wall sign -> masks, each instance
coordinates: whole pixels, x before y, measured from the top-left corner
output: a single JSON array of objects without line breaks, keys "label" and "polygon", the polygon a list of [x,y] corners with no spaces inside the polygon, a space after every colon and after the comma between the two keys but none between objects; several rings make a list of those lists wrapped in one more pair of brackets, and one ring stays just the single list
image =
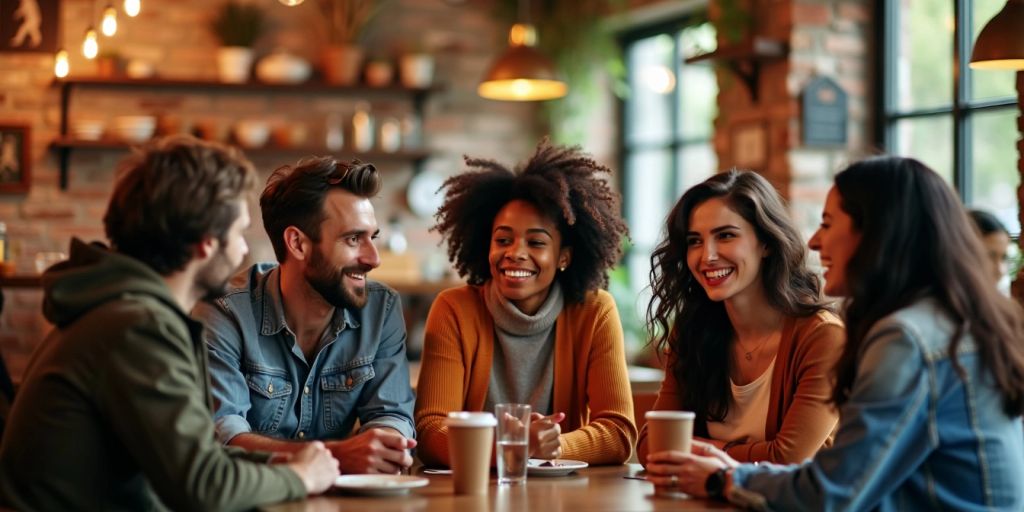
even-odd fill
[{"label": "wall sign", "polygon": [[31,141],[29,124],[0,124],[0,193],[26,193],[30,185],[30,149]]},{"label": "wall sign", "polygon": [[811,81],[806,87],[802,95],[802,122],[803,144],[809,146],[844,146],[847,141],[848,107],[848,95],[835,81],[826,77],[820,77]]},{"label": "wall sign", "polygon": [[0,52],[34,52],[55,53],[58,48],[58,22],[60,5],[59,0],[0,0]]}]

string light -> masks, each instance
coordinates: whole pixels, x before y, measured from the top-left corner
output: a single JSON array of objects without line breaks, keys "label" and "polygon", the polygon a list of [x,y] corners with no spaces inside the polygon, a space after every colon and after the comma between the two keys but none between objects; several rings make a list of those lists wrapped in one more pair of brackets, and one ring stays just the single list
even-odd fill
[{"label": "string light", "polygon": [[94,59],[98,54],[99,49],[97,32],[91,25],[86,31],[84,40],[82,46],[83,55],[88,59]]},{"label": "string light", "polygon": [[126,15],[130,17],[136,17],[140,13],[141,7],[141,0],[124,0],[123,8]]},{"label": "string light", "polygon": [[117,11],[112,5],[108,4],[104,9],[101,25],[101,30],[104,35],[108,37],[113,36],[116,32],[118,27],[117,24]]},{"label": "string light", "polygon": [[65,78],[69,73],[69,57],[68,52],[62,48],[58,50],[55,56],[54,67],[54,73],[57,78]]}]

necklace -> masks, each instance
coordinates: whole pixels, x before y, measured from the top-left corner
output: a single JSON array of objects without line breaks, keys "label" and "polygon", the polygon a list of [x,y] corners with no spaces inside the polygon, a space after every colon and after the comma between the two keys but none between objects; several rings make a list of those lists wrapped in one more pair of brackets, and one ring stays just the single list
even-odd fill
[{"label": "necklace", "polygon": [[756,344],[756,345],[753,349],[747,350],[747,347],[743,343],[737,335],[736,341],[741,347],[744,352],[744,356],[747,361],[751,361],[753,358],[753,354],[761,349],[767,342],[769,340],[777,334],[780,334],[777,332],[770,332],[767,336],[763,337],[760,342]]}]

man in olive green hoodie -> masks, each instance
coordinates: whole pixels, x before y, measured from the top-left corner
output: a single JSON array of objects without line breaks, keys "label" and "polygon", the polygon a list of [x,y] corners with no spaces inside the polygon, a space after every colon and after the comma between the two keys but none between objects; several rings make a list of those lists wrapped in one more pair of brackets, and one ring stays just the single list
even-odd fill
[{"label": "man in olive green hoodie", "polygon": [[324,491],[338,475],[338,463],[321,443],[311,444],[278,464],[266,464],[273,456],[223,448],[215,439],[207,367],[207,352],[200,336],[202,327],[186,315],[200,297],[219,293],[248,250],[242,232],[249,222],[246,198],[255,185],[252,165],[234,150],[184,136],[158,141],[126,162],[103,221],[113,249],[72,240],[69,260],[55,265],[44,273],[44,315],[56,326],[31,359],[0,448],[0,503],[22,510],[238,510]]}]

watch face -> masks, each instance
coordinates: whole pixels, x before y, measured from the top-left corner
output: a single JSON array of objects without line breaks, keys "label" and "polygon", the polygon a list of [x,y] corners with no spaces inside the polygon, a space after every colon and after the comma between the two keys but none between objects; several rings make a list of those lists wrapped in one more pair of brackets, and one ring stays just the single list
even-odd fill
[{"label": "watch face", "polygon": [[709,475],[705,482],[705,490],[709,497],[714,498],[718,498],[722,497],[724,491],[727,469],[722,468]]}]

